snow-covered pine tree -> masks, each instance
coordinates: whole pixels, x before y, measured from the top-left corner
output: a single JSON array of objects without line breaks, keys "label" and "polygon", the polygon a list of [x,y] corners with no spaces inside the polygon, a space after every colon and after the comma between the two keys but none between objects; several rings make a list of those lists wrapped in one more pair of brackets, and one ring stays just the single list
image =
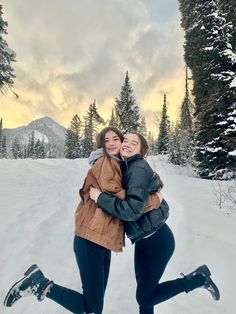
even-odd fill
[{"label": "snow-covered pine tree", "polygon": [[20,143],[18,137],[15,137],[12,143],[11,150],[12,154],[15,159],[22,158],[23,158],[23,151]]},{"label": "snow-covered pine tree", "polygon": [[126,73],[125,81],[121,88],[120,95],[115,100],[115,110],[118,121],[118,123],[117,127],[124,133],[128,132],[129,131],[138,131],[138,129],[140,125],[140,116],[139,107],[136,103],[136,100],[134,96],[132,86],[129,78],[128,71]]},{"label": "snow-covered pine tree", "polygon": [[84,118],[84,124],[83,145],[83,157],[87,158],[90,154],[95,148],[95,140],[98,133],[98,125],[100,124],[104,124],[104,120],[103,119],[99,114],[97,109],[95,99],[94,102],[90,104],[88,109]]},{"label": "snow-covered pine tree", "polygon": [[112,111],[110,120],[108,125],[110,126],[117,127],[117,123],[118,125],[117,120],[114,112],[114,108],[112,108]]},{"label": "snow-covered pine tree", "polygon": [[182,142],[182,136],[180,127],[180,123],[178,120],[175,125],[173,123],[170,130],[169,141],[169,151],[168,160],[172,163],[177,165],[181,165],[185,164],[186,161],[183,154],[181,146]]},{"label": "snow-covered pine tree", "polygon": [[202,58],[202,47],[201,28],[202,26],[199,22],[199,15],[197,9],[197,3],[203,1],[201,0],[192,1],[186,0],[179,0],[180,5],[181,17],[181,25],[185,31],[185,40],[184,49],[185,53],[184,55],[187,66],[191,69],[193,81],[194,82],[192,91],[195,98],[195,115],[198,115],[207,100],[209,95],[208,90],[207,82],[205,82],[208,78],[204,73],[203,68],[205,68]]},{"label": "snow-covered pine tree", "polygon": [[152,131],[149,131],[147,137],[148,145],[149,147],[148,151],[148,155],[155,155],[155,143],[154,136]]},{"label": "snow-covered pine tree", "polygon": [[48,147],[47,158],[50,159],[54,158],[50,143],[49,142]]},{"label": "snow-covered pine tree", "polygon": [[[207,107],[200,115],[200,126],[198,130],[197,138],[199,142],[197,157],[199,161],[199,172],[202,177],[226,179],[236,175],[236,161],[235,156],[231,155],[231,142],[230,138],[236,136],[236,125],[232,131],[232,122],[229,118],[233,116],[236,99],[236,55],[232,48],[230,41],[232,37],[230,23],[227,23],[225,16],[219,9],[218,1],[212,0],[203,3],[197,7],[199,14],[203,39],[202,44],[203,56],[205,60],[206,68],[205,73],[209,76],[211,81],[208,85],[211,94],[208,100]],[[228,131],[231,127],[231,132]]]},{"label": "snow-covered pine tree", "polygon": [[15,77],[13,68],[11,67],[11,63],[17,60],[15,60],[16,55],[14,51],[9,48],[7,43],[5,39],[3,39],[3,35],[7,35],[7,28],[8,24],[7,22],[3,20],[2,16],[3,12],[2,9],[2,5],[0,5],[0,90],[3,94],[8,87],[17,97],[17,95],[12,89],[14,85],[14,81],[13,80]]},{"label": "snow-covered pine tree", "polygon": [[0,158],[4,158],[2,157],[3,149],[3,129],[2,131],[3,127],[3,122],[1,117],[0,124]]},{"label": "snow-covered pine tree", "polygon": [[193,105],[191,102],[189,93],[188,82],[188,69],[186,66],[185,88],[185,94],[180,110],[180,119],[177,123],[172,133],[172,137],[177,137],[177,132],[181,133],[180,134],[179,141],[180,149],[179,153],[181,153],[180,164],[186,164],[187,162],[191,162],[189,158],[193,156],[193,150],[194,130],[192,113],[193,109]]},{"label": "snow-covered pine tree", "polygon": [[28,154],[28,145],[25,143],[24,142],[22,151],[23,155],[22,158],[25,159],[27,158]]},{"label": "snow-covered pine tree", "polygon": [[138,129],[138,132],[142,134],[146,139],[147,135],[147,131],[146,122],[145,116],[142,116],[141,119],[140,125]]},{"label": "snow-covered pine tree", "polygon": [[180,122],[179,120],[180,128],[183,129],[187,129],[191,134],[193,131],[192,111],[193,105],[190,99],[188,83],[188,69],[186,65],[185,87],[185,95],[183,101],[181,105],[180,112]]},{"label": "snow-covered pine tree", "polygon": [[44,134],[41,142],[41,149],[39,153],[39,158],[44,159],[46,158],[46,149],[44,139]]},{"label": "snow-covered pine tree", "polygon": [[235,19],[236,13],[236,1],[234,0],[219,0],[219,5],[221,10],[225,15],[225,17],[228,24],[229,22],[229,26],[231,29],[230,34],[231,32],[232,37],[230,38],[229,39],[232,46],[232,50],[235,51],[236,51],[236,17]]},{"label": "snow-covered pine tree", "polygon": [[45,157],[45,153],[44,140],[44,138],[41,142],[38,138],[35,143],[35,157],[33,158],[38,159],[44,159]]},{"label": "snow-covered pine tree", "polygon": [[35,140],[34,131],[32,131],[29,135],[29,140],[27,148],[27,158],[30,158],[34,159],[35,157]]},{"label": "snow-covered pine tree", "polygon": [[83,150],[82,145],[82,141],[81,132],[82,124],[80,119],[77,114],[72,118],[69,128],[66,130],[65,143],[65,157],[70,159],[81,158]]},{"label": "snow-covered pine tree", "polygon": [[[234,114],[234,104],[236,100],[236,56],[234,52],[230,41],[232,37],[232,28],[226,20],[225,16],[219,6],[219,1],[213,0],[202,1],[194,1],[194,8],[192,8],[192,22],[182,15],[184,22],[182,25],[187,25],[186,21],[190,21],[186,30],[185,56],[186,62],[191,69],[194,81],[193,88],[195,99],[195,112],[197,132],[197,150],[196,157],[198,161],[198,169],[201,177],[208,178],[220,178],[222,179],[231,177],[235,171],[236,163],[231,147],[232,139],[235,135],[235,130],[227,132],[232,124],[232,117]],[[182,8],[186,1],[180,0]]]},{"label": "snow-covered pine tree", "polygon": [[6,141],[6,137],[3,133],[3,120],[1,117],[0,124],[0,159],[5,158],[7,158]]},{"label": "snow-covered pine tree", "polygon": [[159,132],[156,144],[156,147],[158,154],[167,154],[169,151],[169,142],[170,124],[170,120],[167,111],[168,110],[167,107],[166,94],[164,94],[164,101],[162,109],[161,119],[159,128]]},{"label": "snow-covered pine tree", "polygon": [[99,124],[105,125],[105,122],[101,115],[98,112],[98,110],[96,105],[96,101],[95,99],[92,105],[92,113],[93,113],[92,115],[94,124],[98,125]]}]

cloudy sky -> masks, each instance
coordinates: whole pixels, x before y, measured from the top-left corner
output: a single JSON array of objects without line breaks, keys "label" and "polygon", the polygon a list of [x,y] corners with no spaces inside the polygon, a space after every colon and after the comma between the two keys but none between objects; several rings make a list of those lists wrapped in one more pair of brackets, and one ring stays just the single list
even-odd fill
[{"label": "cloudy sky", "polygon": [[183,49],[184,35],[180,25],[180,17],[177,0],[49,0],[2,0],[3,10],[3,19],[8,22],[8,35],[4,37],[7,41],[10,48],[17,53],[17,62],[13,64],[15,71],[15,91],[20,95],[19,99],[15,99],[9,91],[6,96],[0,96],[0,115],[4,120],[4,127],[11,128],[26,124],[35,119],[48,115],[66,127],[75,113],[82,117],[89,105],[95,98],[100,112],[106,119],[110,117],[112,107],[114,103],[114,98],[118,96],[128,70],[136,99],[142,113],[146,118],[148,128],[154,128],[154,119],[155,113],[161,110],[163,102],[163,93],[167,92],[167,101],[169,113],[173,121],[178,114],[178,110],[184,94],[184,70]]}]

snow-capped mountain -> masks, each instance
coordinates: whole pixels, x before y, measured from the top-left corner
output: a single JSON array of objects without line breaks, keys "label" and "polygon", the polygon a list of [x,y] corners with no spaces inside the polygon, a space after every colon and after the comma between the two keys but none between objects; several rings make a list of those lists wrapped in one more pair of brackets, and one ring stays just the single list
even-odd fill
[{"label": "snow-capped mountain", "polygon": [[50,145],[50,148],[53,152],[53,156],[58,158],[63,157],[64,146],[65,134],[66,129],[51,118],[49,117],[45,117],[38,119],[31,122],[28,125],[19,127],[12,129],[3,129],[4,135],[6,136],[7,144],[7,150],[10,155],[10,150],[12,143],[15,138],[19,138],[18,139],[22,145],[27,144],[29,140],[29,137],[33,131],[34,133],[35,140],[39,139],[40,141],[44,140],[45,145]]}]

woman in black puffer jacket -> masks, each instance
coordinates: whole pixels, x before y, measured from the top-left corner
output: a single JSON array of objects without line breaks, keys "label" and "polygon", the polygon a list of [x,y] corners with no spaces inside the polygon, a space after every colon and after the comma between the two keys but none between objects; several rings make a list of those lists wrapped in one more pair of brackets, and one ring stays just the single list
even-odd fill
[{"label": "woman in black puffer jacket", "polygon": [[165,282],[160,283],[160,280],[169,261],[174,251],[175,243],[173,234],[165,222],[168,217],[169,211],[168,203],[163,199],[160,207],[146,213],[143,211],[149,195],[160,191],[162,184],[159,177],[151,168],[147,162],[143,157],[147,154],[148,146],[146,140],[141,134],[134,132],[124,135],[124,140],[121,146],[121,154],[124,159],[121,163],[121,167],[123,176],[122,180],[123,186],[126,191],[126,196],[123,201],[112,195],[100,191],[91,187],[90,196],[96,202],[99,207],[112,216],[123,220],[125,224],[125,232],[135,246],[135,272],[137,284],[136,296],[139,307],[139,314],[153,314],[155,305],[173,297],[182,292],[188,292],[200,287],[207,289],[212,295],[215,300],[219,300],[219,290],[210,277],[210,271],[206,265],[201,266],[191,273],[180,278]]}]

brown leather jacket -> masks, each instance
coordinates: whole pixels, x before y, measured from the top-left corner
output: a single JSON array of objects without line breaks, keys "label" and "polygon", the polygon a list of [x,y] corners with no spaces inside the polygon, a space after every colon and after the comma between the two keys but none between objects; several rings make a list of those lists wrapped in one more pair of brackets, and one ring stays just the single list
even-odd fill
[{"label": "brown leather jacket", "polygon": [[[115,252],[121,252],[124,245],[124,230],[122,221],[118,219],[113,218],[108,214],[101,210],[94,201],[90,199],[89,192],[90,185],[104,192],[115,195],[123,200],[125,197],[125,191],[122,187],[122,183],[121,182],[122,176],[119,164],[115,159],[108,160],[106,156],[99,158],[89,171],[85,179],[84,184],[80,192],[81,200],[75,212],[75,234],[81,237],[91,241]],[[160,205],[159,198],[155,195],[149,197],[149,201],[144,211],[148,211],[153,209]]]}]

